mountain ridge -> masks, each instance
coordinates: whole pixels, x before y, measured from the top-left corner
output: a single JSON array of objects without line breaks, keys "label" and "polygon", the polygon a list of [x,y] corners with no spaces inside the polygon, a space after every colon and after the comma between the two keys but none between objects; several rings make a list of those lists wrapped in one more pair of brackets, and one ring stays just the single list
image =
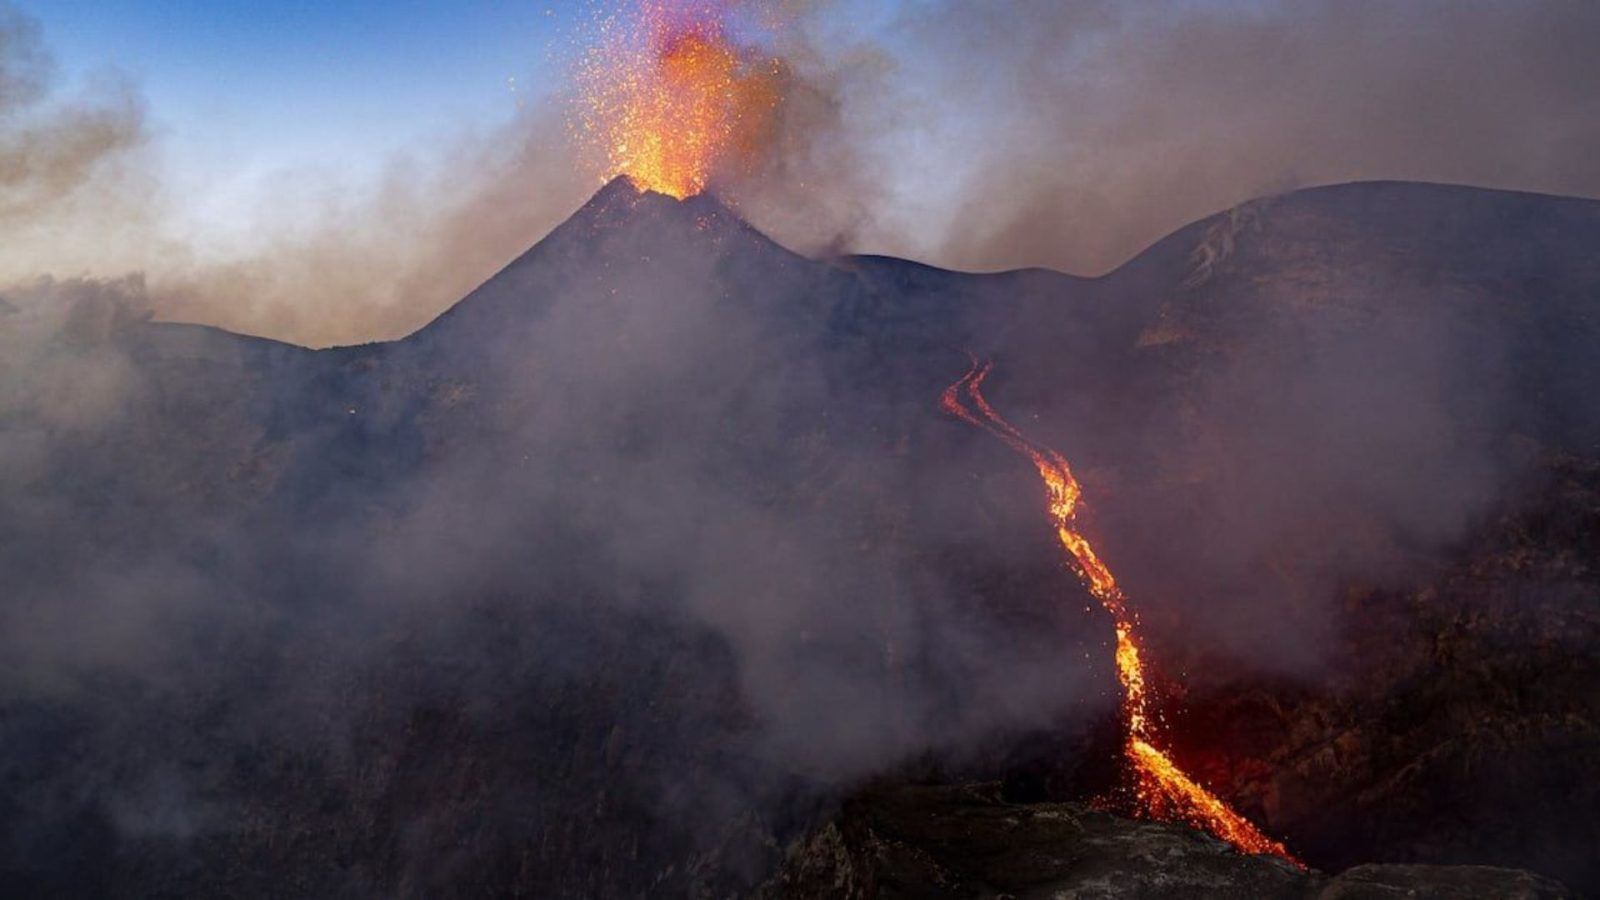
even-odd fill
[{"label": "mountain ridge", "polygon": [[[1397,194],[1430,199],[1447,198],[1476,205],[1508,201],[1536,206],[1564,207],[1587,216],[1600,216],[1600,199],[1439,182],[1377,179],[1334,183],[1255,197],[1181,225],[1149,244],[1117,266],[1096,275],[1085,275],[1039,266],[992,270],[963,270],[946,268],[922,261],[874,253],[849,254],[813,262],[830,262],[848,267],[861,265],[912,268],[936,276],[958,276],[971,278],[1057,276],[1083,284],[1130,276],[1135,269],[1150,265],[1155,257],[1168,255],[1167,247],[1188,246],[1183,254],[1194,253],[1208,231],[1224,224],[1239,211],[1286,202],[1292,205],[1317,201],[1361,200]],[[462,301],[507,272],[531,261],[535,252],[551,237],[581,232],[590,233],[618,223],[620,216],[643,200],[654,211],[670,210],[686,214],[706,212],[719,222],[730,223],[775,247],[783,247],[712,194],[706,192],[682,200],[637,188],[625,174],[612,178],[562,222],[505,264],[472,291],[409,334],[394,339],[310,349],[348,349],[403,342],[448,316]],[[151,324],[200,325],[233,334],[293,344],[280,339],[239,333],[199,323],[160,320]],[[809,258],[783,248],[789,253],[803,259]]]}]

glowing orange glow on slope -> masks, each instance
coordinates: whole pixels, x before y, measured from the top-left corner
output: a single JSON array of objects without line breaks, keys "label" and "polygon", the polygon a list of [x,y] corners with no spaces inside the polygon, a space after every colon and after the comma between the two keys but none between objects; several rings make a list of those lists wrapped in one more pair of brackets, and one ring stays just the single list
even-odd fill
[{"label": "glowing orange glow on slope", "polygon": [[1052,449],[1030,441],[995,411],[980,390],[993,365],[974,362],[972,368],[941,395],[942,409],[999,438],[1012,449],[1032,461],[1046,488],[1049,514],[1060,542],[1089,591],[1113,617],[1117,642],[1115,661],[1123,692],[1123,709],[1127,724],[1126,759],[1136,780],[1137,813],[1159,820],[1182,819],[1213,834],[1245,852],[1273,854],[1299,865],[1280,842],[1274,841],[1181,770],[1154,742],[1156,729],[1150,706],[1143,661],[1136,635],[1138,622],[1114,576],[1073,522],[1082,490],[1065,458]]},{"label": "glowing orange glow on slope", "polygon": [[586,53],[578,72],[579,97],[573,127],[581,146],[593,158],[605,181],[617,175],[628,175],[639,188],[682,198],[702,192],[718,170],[751,163],[770,135],[781,98],[785,70],[780,60],[739,45],[730,34],[733,0],[638,0],[625,12],[599,21],[600,41]]}]

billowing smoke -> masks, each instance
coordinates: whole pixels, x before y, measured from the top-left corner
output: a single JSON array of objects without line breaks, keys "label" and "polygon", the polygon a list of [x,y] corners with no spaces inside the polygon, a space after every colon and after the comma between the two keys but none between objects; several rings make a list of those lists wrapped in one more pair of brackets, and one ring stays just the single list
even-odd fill
[{"label": "billowing smoke", "polygon": [[594,187],[578,177],[557,109],[536,103],[487,133],[441,136],[438,144],[389,162],[375,183],[348,184],[322,170],[277,173],[259,195],[272,198],[229,230],[253,236],[241,246],[212,240],[188,218],[187,193],[205,189],[206,181],[178,179],[163,140],[159,109],[152,120],[135,82],[117,72],[94,72],[72,81],[64,77],[36,20],[0,2],[0,245],[0,285],[27,285],[39,277],[119,279],[137,273],[147,286],[149,308],[161,319],[200,322],[319,346],[402,336],[430,319],[567,215]]},{"label": "billowing smoke", "polygon": [[418,328],[478,284],[570,213],[595,185],[574,178],[574,160],[563,140],[559,113],[532,106],[487,135],[454,138],[414,160],[394,160],[374,185],[353,187],[336,183],[324,173],[286,173],[274,207],[254,212],[256,231],[266,236],[246,252],[220,259],[188,259],[173,267],[158,265],[149,279],[154,303],[161,319],[215,324],[245,333],[262,334],[312,346],[344,345],[400,337]]},{"label": "billowing smoke", "polygon": [[[133,238],[128,232],[149,227],[152,222],[138,195],[148,186],[149,161],[143,154],[149,135],[143,105],[134,87],[114,75],[101,75],[75,90],[62,89],[53,59],[46,49],[37,22],[6,4],[0,4],[0,240],[7,248],[0,266],[0,282],[53,273],[71,275],[90,260],[88,253],[110,243],[113,258],[119,255],[115,244]],[[67,243],[75,253],[55,253],[56,245]]]},{"label": "billowing smoke", "polygon": [[[211,860],[206,840],[280,847],[304,816],[332,816],[367,840],[385,840],[398,816],[419,843],[367,873],[332,873],[310,858],[293,864],[377,892],[396,867],[427,884],[449,884],[488,863],[473,853],[445,862],[459,828],[479,831],[488,852],[516,836],[536,844],[538,884],[571,885],[558,870],[592,846],[647,861],[577,870],[595,894],[641,885],[684,858],[725,854],[671,879],[749,878],[814,803],[867,776],[926,757],[942,765],[985,765],[1011,735],[1086,722],[1109,702],[1094,689],[1101,624],[1056,601],[1072,584],[1051,556],[1029,552],[1043,540],[1031,494],[972,481],[974,441],[932,412],[932,397],[960,355],[930,336],[925,356],[890,364],[885,349],[906,337],[874,329],[847,341],[834,329],[864,327],[862,287],[838,269],[788,254],[709,201],[681,203],[619,185],[429,328],[398,344],[321,352],[189,326],[145,325],[140,282],[42,281],[8,293],[0,334],[11,345],[0,431],[7,467],[0,489],[0,645],[12,661],[0,697],[22,746],[10,759],[38,789],[0,797],[7,815],[28,825],[1,851],[58,890],[98,888],[72,879],[165,854]],[[71,869],[31,844],[69,840],[85,820],[110,829],[90,868]],[[415,764],[486,773],[464,786],[411,769]],[[61,721],[78,752],[44,752]],[[347,796],[336,815],[320,808],[322,783]]]},{"label": "billowing smoke", "polygon": [[[1588,151],[1595,143],[1598,12],[1582,1],[1350,4],[1321,1],[1307,4],[1019,3],[1000,15],[970,4],[933,2],[867,15],[853,2],[786,3],[769,38],[789,78],[773,150],[753,174],[726,173],[716,189],[737,199],[749,218],[787,244],[811,252],[885,252],[958,268],[989,269],[1037,265],[1084,273],[1107,271],[1177,226],[1256,196],[1305,185],[1395,177],[1600,197]],[[220,255],[171,224],[185,201],[170,191],[158,140],[152,144],[136,92],[115,77],[69,90],[55,79],[37,27],[14,10],[6,14],[4,150],[8,208],[36,213],[0,220],[0,283],[41,275],[116,277],[143,270],[158,317],[207,322],[318,346],[398,336],[430,319],[555,224],[595,187],[565,133],[569,99],[560,89],[532,97],[513,122],[475,134],[448,135],[394,163],[375,185],[352,187],[325,173],[284,172],[247,229],[257,243]],[[751,15],[779,15],[760,2]]]},{"label": "billowing smoke", "polygon": [[1025,2],[1004,9],[958,2],[908,3],[872,37],[845,26],[856,6],[824,7],[801,32],[810,41],[795,63],[829,98],[816,116],[796,121],[795,150],[776,164],[794,177],[751,184],[749,206],[757,222],[793,224],[793,233],[822,241],[842,233],[849,247],[977,270],[1041,265],[1090,275],[1108,270],[1183,223],[1286,188],[1369,179],[1422,180],[1600,197],[1588,150],[1600,136],[1600,100],[1588,88],[1600,75],[1592,47],[1600,33],[1600,13],[1592,4],[1562,0],[1399,4],[1316,2],[1217,3]]}]

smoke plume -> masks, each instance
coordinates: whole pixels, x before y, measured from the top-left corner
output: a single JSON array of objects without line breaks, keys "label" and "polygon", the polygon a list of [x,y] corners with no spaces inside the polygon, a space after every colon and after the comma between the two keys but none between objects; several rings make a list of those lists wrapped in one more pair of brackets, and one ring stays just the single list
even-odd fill
[{"label": "smoke plume", "polygon": [[[780,3],[782,25],[766,37],[786,67],[786,95],[765,161],[751,172],[720,172],[716,188],[779,240],[808,252],[883,252],[970,270],[1039,265],[1083,273],[1106,272],[1179,225],[1258,195],[1300,186],[1366,179],[1411,179],[1600,197],[1588,150],[1596,144],[1599,15],[1592,4],[1567,0],[1451,3],[1091,3],[1010,4],[1004,15],[963,3],[920,3],[868,17],[853,3]],[[326,173],[284,172],[247,229],[258,241],[220,256],[174,225],[185,199],[172,194],[165,161],[135,87],[112,75],[69,89],[57,76],[36,23],[8,9],[0,48],[0,240],[7,246],[0,283],[43,275],[115,277],[142,270],[158,317],[208,322],[317,346],[400,336],[427,321],[553,226],[595,187],[563,128],[569,98],[559,89],[534,98],[514,120],[475,134],[444,135],[398,161],[373,186],[353,187]]]}]

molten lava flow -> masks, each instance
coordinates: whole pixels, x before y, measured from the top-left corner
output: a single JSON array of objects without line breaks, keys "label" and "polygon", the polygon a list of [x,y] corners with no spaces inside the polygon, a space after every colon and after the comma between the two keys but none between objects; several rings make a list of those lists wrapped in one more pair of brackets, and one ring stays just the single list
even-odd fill
[{"label": "molten lava flow", "polygon": [[587,53],[579,69],[579,101],[573,125],[580,143],[595,159],[604,179],[627,174],[639,188],[682,198],[704,191],[714,172],[730,165],[748,165],[769,137],[782,94],[784,68],[780,60],[740,45],[730,34],[734,0],[636,0],[629,12],[600,21],[601,41]]},{"label": "molten lava flow", "polygon": [[1113,618],[1117,643],[1115,659],[1124,697],[1123,705],[1128,731],[1125,753],[1136,782],[1136,804],[1139,813],[1160,820],[1180,818],[1213,834],[1245,852],[1273,854],[1298,864],[1281,843],[1274,841],[1181,770],[1154,742],[1156,729],[1147,690],[1144,667],[1136,634],[1138,621],[1109,568],[1098,557],[1089,541],[1075,528],[1074,515],[1082,491],[1065,458],[1052,449],[1031,442],[994,410],[980,390],[993,365],[974,362],[972,369],[942,394],[941,408],[973,425],[983,428],[1032,461],[1047,489],[1049,514],[1061,544],[1068,553],[1087,588]]}]

